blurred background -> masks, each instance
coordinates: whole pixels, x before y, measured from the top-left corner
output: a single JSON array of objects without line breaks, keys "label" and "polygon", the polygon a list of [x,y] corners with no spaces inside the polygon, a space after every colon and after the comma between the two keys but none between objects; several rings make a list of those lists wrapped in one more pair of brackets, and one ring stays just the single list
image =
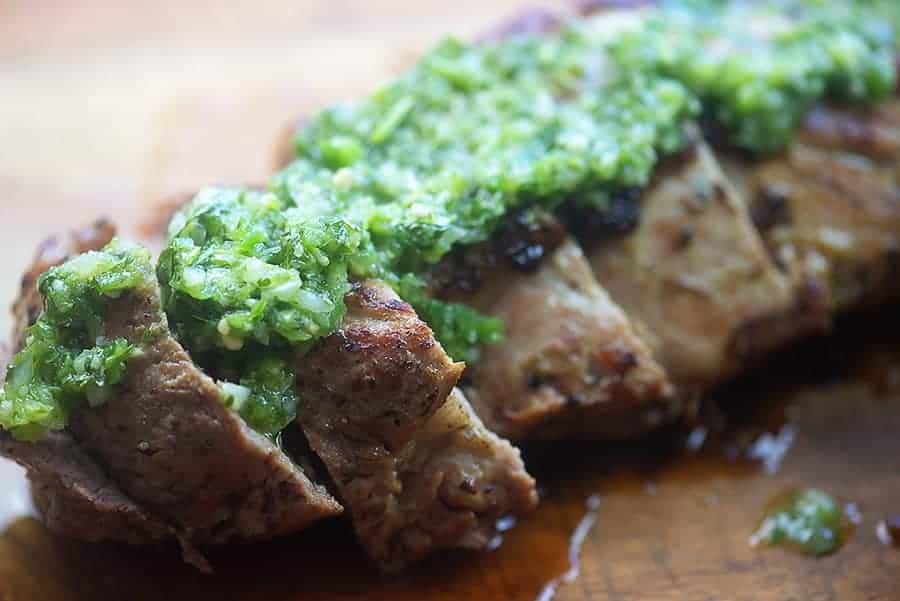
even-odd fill
[{"label": "blurred background", "polygon": [[50,235],[106,215],[115,220],[124,234],[132,234],[164,199],[207,184],[260,182],[272,171],[273,144],[285,125],[331,102],[360,95],[399,70],[446,33],[472,37],[523,7],[537,4],[527,0],[260,0],[228,3],[210,0],[0,0],[0,210],[3,257],[0,261],[0,332],[4,339],[11,322],[8,311],[21,274],[39,242]]}]

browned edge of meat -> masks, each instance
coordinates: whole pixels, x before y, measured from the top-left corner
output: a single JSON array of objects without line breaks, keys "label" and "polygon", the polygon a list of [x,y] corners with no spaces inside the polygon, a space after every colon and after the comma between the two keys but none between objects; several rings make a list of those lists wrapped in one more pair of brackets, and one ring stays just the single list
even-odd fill
[{"label": "browned edge of meat", "polygon": [[131,497],[172,522],[196,544],[218,544],[233,540],[256,540],[297,531],[316,520],[340,514],[343,508],[321,486],[316,484],[271,441],[251,429],[239,416],[222,404],[220,387],[199,369],[168,331],[166,319],[159,305],[159,293],[155,282],[146,290],[136,290],[111,302],[102,328],[107,339],[122,337],[141,348],[141,354],[130,360],[125,378],[113,398],[100,406],[72,411],[69,427],[78,441],[105,465],[110,475]]},{"label": "browned edge of meat", "polygon": [[12,306],[14,322],[11,342],[12,352],[18,352],[24,346],[26,330],[37,318],[42,309],[43,302],[37,287],[38,278],[51,267],[62,263],[73,256],[87,251],[101,249],[115,236],[115,226],[105,218],[101,218],[88,226],[73,230],[66,235],[58,235],[49,237],[40,244],[30,265],[21,280],[19,293]]},{"label": "browned edge of meat", "polygon": [[639,226],[628,236],[604,240],[589,251],[596,277],[650,336],[657,358],[678,386],[690,389],[703,389],[736,373],[754,356],[773,349],[803,335],[827,327],[830,318],[818,287],[795,287],[774,265],[751,221],[745,203],[724,176],[709,148],[695,137],[690,150],[662,162],[640,200],[641,212]]},{"label": "browned edge of meat", "polygon": [[750,202],[752,215],[773,257],[790,278],[801,285],[818,287],[827,296],[830,311],[839,313],[875,305],[900,296],[900,101],[894,100],[875,107],[855,110],[823,106],[816,107],[807,115],[803,128],[789,147],[777,156],[756,160],[731,153],[724,154],[726,170]]},{"label": "browned edge of meat", "polygon": [[465,366],[452,362],[415,312],[382,282],[368,280],[357,284],[346,298],[347,312],[339,331],[328,337],[317,351],[296,361],[298,389],[302,400],[298,417],[312,449],[321,457],[353,519],[356,532],[371,557],[387,570],[396,570],[434,550],[447,547],[485,548],[494,533],[496,519],[508,514],[520,514],[532,509],[537,501],[533,480],[525,471],[517,450],[485,429],[460,393],[452,391]]},{"label": "browned edge of meat", "polygon": [[549,213],[532,215],[518,214],[489,241],[454,249],[432,268],[428,276],[428,289],[433,296],[450,301],[466,302],[471,295],[479,293],[484,287],[492,288],[491,282],[511,274],[529,274],[539,270],[543,261],[568,239],[568,234],[564,226]]},{"label": "browned edge of meat", "polygon": [[651,350],[638,336],[627,316],[598,284],[579,246],[569,238],[532,274],[508,273],[495,279],[470,300],[473,306],[504,319],[507,339],[501,344],[483,347],[481,360],[473,368],[465,389],[478,413],[490,428],[512,439],[582,437],[627,437],[648,430],[681,409],[664,372],[652,357]]}]

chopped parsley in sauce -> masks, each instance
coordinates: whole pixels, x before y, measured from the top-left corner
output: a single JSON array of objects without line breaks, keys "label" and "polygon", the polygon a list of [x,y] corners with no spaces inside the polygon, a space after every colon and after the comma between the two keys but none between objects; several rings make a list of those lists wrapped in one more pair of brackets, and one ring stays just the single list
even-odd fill
[{"label": "chopped parsley in sauce", "polygon": [[128,360],[139,351],[135,346],[120,338],[109,340],[102,338],[102,323],[110,301],[128,291],[147,285],[152,275],[149,251],[115,240],[102,250],[82,254],[57,267],[52,268],[40,277],[38,287],[44,299],[44,309],[36,323],[28,330],[25,347],[16,355],[8,369],[3,389],[0,393],[0,426],[20,439],[33,440],[41,437],[46,431],[63,429],[67,425],[69,412],[73,407],[86,403],[94,407],[106,401],[123,378]]},{"label": "chopped parsley in sauce", "polygon": [[754,534],[752,542],[777,546],[784,545],[798,550],[805,554],[816,556],[828,555],[837,550],[845,541],[851,525],[850,517],[833,497],[817,489],[806,489],[789,493],[775,503],[764,519],[758,531]]},{"label": "chopped parsley in sauce", "polygon": [[876,12],[863,3],[816,0],[784,0],[768,2],[698,0],[665,3],[665,8],[649,12],[638,26],[615,41],[612,50],[619,63],[634,70],[648,69],[679,80],[702,100],[706,114],[726,128],[734,145],[756,152],[771,152],[786,146],[801,117],[815,102],[825,98],[856,103],[877,101],[890,95],[895,88],[894,31]]},{"label": "chopped parsley in sauce", "polygon": [[270,354],[263,354],[260,358],[250,361],[241,371],[240,384],[225,382],[220,383],[225,404],[240,415],[250,427],[277,440],[277,435],[295,419],[299,399],[294,387],[295,375],[286,359]]}]

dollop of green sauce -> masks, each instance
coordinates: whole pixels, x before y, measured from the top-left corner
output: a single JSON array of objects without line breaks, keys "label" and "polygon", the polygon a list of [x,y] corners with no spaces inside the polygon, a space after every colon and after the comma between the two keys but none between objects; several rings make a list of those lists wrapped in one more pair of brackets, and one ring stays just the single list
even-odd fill
[{"label": "dollop of green sauce", "polygon": [[266,354],[249,362],[241,371],[240,385],[227,382],[220,383],[225,404],[240,415],[250,427],[270,437],[274,438],[295,419],[299,400],[294,387],[295,375],[286,358],[270,354]]},{"label": "dollop of green sauce", "polygon": [[832,553],[840,547],[850,522],[843,509],[833,497],[817,489],[807,489],[792,493],[775,505],[762,522],[760,527],[753,539],[771,545],[788,545],[806,554],[814,556],[824,556]]},{"label": "dollop of green sauce", "polygon": [[202,352],[218,346],[235,352],[252,343],[279,348],[307,344],[336,330],[344,314],[343,297],[348,290],[348,264],[360,249],[363,233],[352,224],[336,216],[306,218],[273,194],[233,189],[209,189],[199,195],[172,223],[170,240],[160,256],[157,268],[165,310],[175,331],[182,340],[188,341],[192,351]]},{"label": "dollop of green sauce", "polygon": [[38,287],[44,299],[44,309],[37,321],[28,331],[25,347],[15,357],[7,372],[5,384],[0,394],[0,426],[20,439],[33,440],[41,437],[46,431],[63,429],[67,425],[69,410],[83,402],[94,406],[105,402],[124,375],[127,361],[140,350],[123,339],[105,340],[101,335],[101,325],[110,301],[127,291],[146,285],[152,276],[149,251],[115,240],[102,250],[82,254],[40,276]]}]

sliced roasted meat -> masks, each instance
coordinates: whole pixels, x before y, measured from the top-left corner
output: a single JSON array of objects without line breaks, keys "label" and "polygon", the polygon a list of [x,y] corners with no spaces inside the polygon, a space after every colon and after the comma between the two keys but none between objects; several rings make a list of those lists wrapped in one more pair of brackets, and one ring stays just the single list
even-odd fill
[{"label": "sliced roasted meat", "polygon": [[819,106],[810,112],[797,139],[780,155],[762,161],[726,154],[726,170],[750,201],[754,218],[775,260],[795,281],[812,282],[829,295],[832,311],[840,312],[883,300],[900,292],[900,154],[900,100],[864,111]]},{"label": "sliced roasted meat", "polygon": [[512,270],[489,281],[469,300],[475,307],[505,320],[506,338],[502,344],[485,346],[479,363],[472,367],[465,389],[479,415],[490,428],[513,439],[583,437],[628,437],[649,429],[680,410],[666,376],[625,315],[598,284],[579,246],[568,238],[530,273]]},{"label": "sliced roasted meat", "polygon": [[22,278],[19,293],[12,307],[14,326],[12,334],[12,349],[15,353],[24,346],[26,330],[37,318],[42,309],[42,299],[37,288],[37,279],[52,266],[57,265],[76,255],[87,251],[101,249],[115,236],[115,227],[106,219],[100,219],[89,226],[74,230],[65,236],[51,236],[41,243],[30,266]]},{"label": "sliced roasted meat", "polygon": [[[209,563],[172,526],[150,513],[126,495],[105,473],[95,460],[87,454],[68,432],[49,432],[41,441],[27,442],[17,440],[7,432],[0,430],[0,455],[13,460],[26,469],[34,504],[43,523],[50,529],[60,534],[91,542],[111,541],[132,544],[150,544],[177,539],[181,544],[185,560],[204,571],[209,571]],[[0,352],[3,364],[7,362],[6,352]],[[0,382],[5,374],[0,373]]]},{"label": "sliced roasted meat", "polygon": [[346,298],[347,314],[339,331],[327,338],[315,352],[296,360],[298,390],[302,400],[297,415],[310,445],[326,466],[368,553],[385,568],[393,571],[439,547],[484,548],[494,533],[495,521],[506,514],[520,514],[533,508],[537,501],[533,481],[525,471],[517,450],[485,429],[455,386],[464,365],[452,362],[434,338],[428,326],[383,283],[369,280],[358,284]]},{"label": "sliced roasted meat", "polygon": [[[43,522],[53,531],[87,541],[115,541],[136,544],[144,544],[174,538],[176,534],[173,528],[148,512],[125,494],[87,454],[68,432],[51,432],[38,442],[16,441],[8,432],[0,431],[0,454],[15,461],[26,468],[35,505]],[[26,329],[34,323],[41,311],[43,302],[37,287],[37,279],[48,269],[79,253],[103,248],[115,234],[113,225],[102,219],[89,226],[72,232],[68,237],[52,236],[39,246],[32,263],[22,279],[20,293],[13,305],[13,341],[16,351],[24,345]],[[0,354],[4,366],[8,358],[5,352]]]},{"label": "sliced roasted meat", "polygon": [[[11,456],[29,467],[42,484],[35,488],[39,508],[53,509],[55,518],[46,517],[49,525],[67,528],[87,516],[93,497],[75,496],[69,492],[80,478],[69,478],[69,488],[57,486],[58,477],[46,469],[48,462],[32,465],[30,456],[51,458],[53,450],[66,450],[84,477],[84,487],[99,479],[100,469],[74,458],[87,456],[80,447],[97,457],[110,478],[109,490],[122,490],[121,499],[133,499],[132,509],[124,508],[127,514],[155,515],[173,526],[183,538],[199,544],[226,542],[229,538],[256,539],[294,531],[319,518],[340,514],[341,506],[266,438],[251,430],[241,419],[222,404],[220,388],[193,363],[185,350],[170,336],[156,288],[131,293],[114,301],[102,334],[110,338],[123,337],[142,348],[142,354],[130,361],[128,375],[117,395],[102,406],[73,412],[70,425],[75,438],[58,438],[31,452],[24,443],[9,447]],[[74,233],[65,241],[52,237],[39,248],[15,306],[15,332],[22,333],[37,317],[43,302],[34,284],[42,272],[78,253],[102,248],[115,234],[111,225],[103,221]],[[97,496],[93,522],[104,523],[109,512],[105,499]]]},{"label": "sliced roasted meat", "polygon": [[[682,412],[682,399],[676,397],[664,373],[621,310],[597,282],[586,261],[564,227],[552,214],[517,214],[488,242],[454,250],[433,268],[428,277],[430,293],[442,299],[467,304],[505,321],[505,342],[485,347],[477,364],[467,366],[465,393],[489,428],[512,439],[581,437],[624,438],[642,433]],[[545,11],[529,12],[484,37],[490,39],[539,30],[552,30],[560,21]],[[293,150],[290,143],[303,122],[299,120],[280,135],[274,152],[278,166],[289,163]],[[628,223],[637,218],[637,211],[631,211]]]},{"label": "sliced roasted meat", "polygon": [[706,145],[697,141],[688,152],[665,161],[640,199],[641,212],[638,227],[628,235],[597,240],[585,239],[596,276],[617,303],[626,308],[629,315],[644,326],[658,359],[676,384],[688,388],[704,388],[740,370],[745,361],[807,332],[825,327],[829,319],[823,291],[813,283],[795,285],[775,267],[750,219],[746,205],[725,178]]},{"label": "sliced roasted meat", "polygon": [[5,432],[0,432],[0,453],[16,461],[28,470],[34,501],[45,524],[54,531],[88,541],[116,541],[134,544],[142,544],[175,538],[175,531],[171,526],[151,515],[119,489],[105,474],[100,466],[84,452],[67,432],[53,432],[34,443],[17,441]]},{"label": "sliced roasted meat", "polygon": [[137,290],[113,301],[104,321],[103,334],[109,338],[121,337],[140,347],[142,353],[130,360],[126,377],[115,396],[101,406],[72,412],[70,427],[77,440],[105,465],[111,477],[133,498],[172,522],[196,544],[222,543],[231,539],[248,540],[264,538],[299,530],[315,520],[340,514],[342,507],[269,440],[248,427],[241,418],[222,404],[220,387],[194,364],[189,356],[169,332],[160,306],[157,288]]}]

